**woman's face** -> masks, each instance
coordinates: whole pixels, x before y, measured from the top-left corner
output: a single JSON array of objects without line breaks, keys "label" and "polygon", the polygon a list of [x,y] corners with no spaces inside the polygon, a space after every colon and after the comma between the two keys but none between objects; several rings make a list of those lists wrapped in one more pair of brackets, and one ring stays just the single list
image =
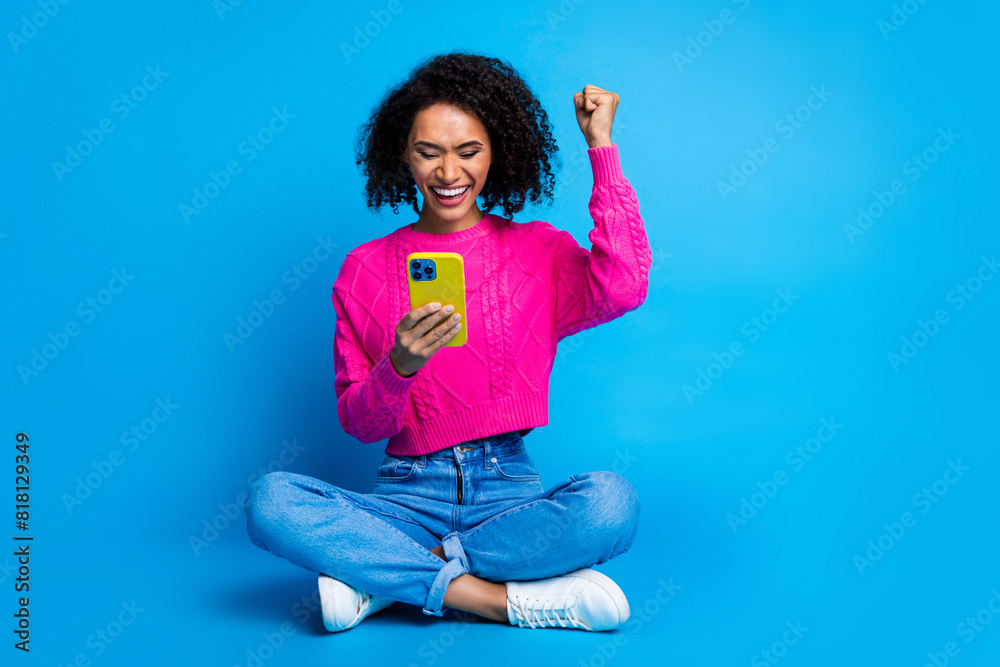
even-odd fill
[{"label": "woman's face", "polygon": [[[463,230],[476,224],[483,216],[475,202],[485,183],[492,159],[491,144],[486,128],[475,116],[449,104],[437,103],[419,112],[416,116],[404,149],[403,157],[409,166],[416,185],[424,197],[424,205],[416,227],[435,233]],[[464,190],[450,198],[440,190]]]}]

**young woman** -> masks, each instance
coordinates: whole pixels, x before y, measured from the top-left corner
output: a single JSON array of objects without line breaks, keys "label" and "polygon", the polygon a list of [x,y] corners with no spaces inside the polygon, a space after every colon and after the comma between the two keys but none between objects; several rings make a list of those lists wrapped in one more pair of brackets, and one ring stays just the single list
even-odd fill
[{"label": "young woman", "polygon": [[[551,200],[553,178],[548,160],[557,149],[543,109],[519,75],[500,59],[454,52],[426,60],[383,98],[362,132],[358,152],[367,177],[367,204],[374,209],[409,201],[419,219],[348,252],[332,290],[337,319],[334,342],[336,409],[345,431],[365,444],[389,438],[371,493],[356,493],[298,473],[276,472],[263,476],[252,486],[247,516],[252,543],[319,575],[322,614],[328,631],[343,631],[397,600],[422,607],[424,614],[441,616],[445,606],[521,627],[567,627],[594,631],[615,628],[628,620],[629,608],[623,592],[610,578],[590,568],[628,551],[636,534],[640,502],[628,480],[610,471],[579,473],[545,489],[525,447],[524,435],[547,422],[548,380],[559,339],[621,316],[645,302],[651,254],[635,192],[623,175],[610,131],[619,96],[590,84],[574,94],[575,111],[593,171],[591,252],[580,247],[571,234],[542,221],[514,223],[511,216],[544,194]],[[463,256],[466,284],[466,313],[435,302],[410,310],[405,259],[413,251],[450,251]],[[444,347],[467,322],[467,344]],[[499,206],[505,215],[483,212]]]}]

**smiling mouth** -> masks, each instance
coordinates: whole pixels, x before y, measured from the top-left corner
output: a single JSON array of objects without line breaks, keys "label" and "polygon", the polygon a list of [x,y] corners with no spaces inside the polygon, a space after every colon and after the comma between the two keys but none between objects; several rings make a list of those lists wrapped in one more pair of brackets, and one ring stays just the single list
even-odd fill
[{"label": "smiling mouth", "polygon": [[461,186],[452,188],[443,188],[435,186],[429,186],[441,199],[454,199],[463,195],[471,186],[470,185]]}]

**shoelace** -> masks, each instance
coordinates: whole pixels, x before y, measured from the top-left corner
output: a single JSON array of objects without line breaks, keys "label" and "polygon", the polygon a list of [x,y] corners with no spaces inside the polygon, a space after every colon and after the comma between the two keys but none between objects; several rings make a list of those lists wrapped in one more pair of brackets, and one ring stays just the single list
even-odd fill
[{"label": "shoelace", "polygon": [[521,600],[520,596],[515,595],[514,600],[510,603],[519,626],[532,628],[541,627],[553,627],[557,625],[562,628],[573,627],[587,630],[591,629],[587,625],[574,616],[575,601],[569,604],[568,598],[558,602],[554,599],[547,600],[538,606],[538,599],[534,600],[535,606],[531,606],[532,599]]}]

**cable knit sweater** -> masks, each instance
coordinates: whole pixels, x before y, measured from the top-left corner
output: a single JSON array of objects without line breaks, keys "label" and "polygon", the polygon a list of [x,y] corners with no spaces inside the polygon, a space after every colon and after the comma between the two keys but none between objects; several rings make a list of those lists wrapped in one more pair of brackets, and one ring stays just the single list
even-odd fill
[{"label": "cable knit sweater", "polygon": [[[641,305],[646,299],[651,253],[635,192],[622,173],[617,144],[587,149],[595,180],[588,208],[596,226],[589,232],[592,250],[582,249],[571,234],[543,221],[519,223],[488,213],[474,226],[459,232],[439,234],[414,231],[409,224],[347,253],[332,290],[337,319],[334,342],[335,384],[338,417],[345,431],[365,444],[388,438],[387,455],[416,455],[430,453],[471,439],[548,424],[548,382],[559,339],[619,317]],[[441,348],[412,376],[404,378],[396,372],[388,356],[395,343],[395,326],[410,311],[405,263],[408,253],[416,251],[447,251],[460,253],[464,261],[467,309],[461,321],[469,334],[465,346]]]}]

